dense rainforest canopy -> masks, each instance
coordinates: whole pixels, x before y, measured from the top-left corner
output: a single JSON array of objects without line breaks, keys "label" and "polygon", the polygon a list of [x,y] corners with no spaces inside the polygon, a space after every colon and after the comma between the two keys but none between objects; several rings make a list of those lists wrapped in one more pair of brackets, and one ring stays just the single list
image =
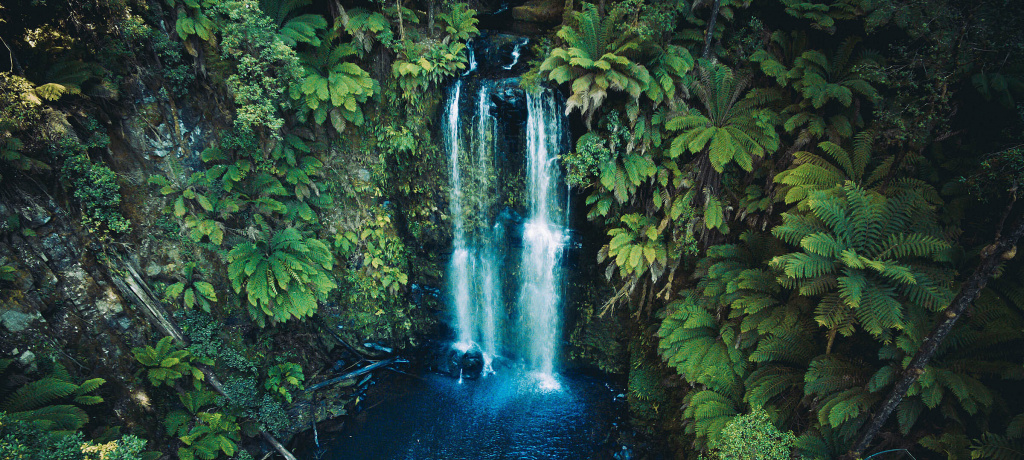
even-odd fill
[{"label": "dense rainforest canopy", "polygon": [[438,107],[449,85],[472,65],[467,43],[493,30],[530,37],[519,84],[528,91],[551,87],[563,93],[574,146],[560,160],[572,191],[583,254],[566,360],[624,377],[634,429],[672,451],[675,458],[861,458],[880,451],[903,448],[919,458],[1024,459],[1024,266],[1015,255],[1024,220],[1016,195],[1024,177],[1024,10],[1017,0],[601,0],[596,4],[577,1],[295,0],[9,0],[0,5],[0,363],[0,459],[257,458],[267,451],[291,456],[282,442],[320,420],[343,416],[357,404],[367,381],[352,377],[331,390],[308,391],[343,355],[354,365],[400,350],[409,355],[446,333],[438,295],[452,234]]}]

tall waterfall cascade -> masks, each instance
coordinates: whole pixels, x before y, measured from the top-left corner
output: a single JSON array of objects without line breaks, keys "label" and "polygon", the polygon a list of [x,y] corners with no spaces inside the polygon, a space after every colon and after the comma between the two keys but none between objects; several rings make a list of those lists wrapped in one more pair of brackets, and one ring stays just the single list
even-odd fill
[{"label": "tall waterfall cascade", "polygon": [[442,130],[450,171],[450,211],[452,230],[452,254],[447,270],[448,299],[455,336],[455,348],[463,352],[478,348],[483,357],[482,375],[495,373],[494,361],[517,362],[553,383],[560,349],[564,293],[562,260],[569,238],[567,193],[558,158],[568,145],[566,124],[559,95],[547,89],[532,95],[519,87],[517,78],[508,76],[527,40],[518,39],[504,58],[490,66],[498,72],[483,73],[488,67],[478,52],[470,71],[452,85],[445,108]]}]

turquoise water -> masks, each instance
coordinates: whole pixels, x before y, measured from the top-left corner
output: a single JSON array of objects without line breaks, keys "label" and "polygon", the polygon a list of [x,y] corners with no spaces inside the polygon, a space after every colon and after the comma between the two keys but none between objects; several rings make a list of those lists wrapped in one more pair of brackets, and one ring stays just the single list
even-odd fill
[{"label": "turquoise water", "polygon": [[554,380],[532,373],[500,373],[477,380],[459,381],[446,376],[431,374],[419,378],[401,377],[401,381],[386,383],[379,393],[388,395],[376,400],[372,397],[364,403],[368,409],[352,419],[338,435],[324,442],[320,458],[324,460],[405,460],[592,459],[621,457],[622,447],[616,444],[618,429],[625,414],[625,405],[621,393],[602,381],[588,376],[555,375]]}]

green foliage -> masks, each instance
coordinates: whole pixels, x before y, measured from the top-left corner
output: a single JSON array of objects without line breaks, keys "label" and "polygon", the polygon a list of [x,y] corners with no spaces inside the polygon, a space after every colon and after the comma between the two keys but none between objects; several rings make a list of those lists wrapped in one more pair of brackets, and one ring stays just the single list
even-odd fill
[{"label": "green foliage", "polygon": [[222,196],[219,200],[208,192],[212,184],[213,172],[197,172],[192,175],[183,190],[176,187],[164,177],[159,175],[150,176],[148,183],[160,187],[159,193],[170,198],[170,203],[163,211],[184,220],[184,227],[189,230],[188,235],[191,240],[197,243],[207,241],[218,246],[222,244],[224,236],[223,224],[217,221],[212,213],[216,212],[222,217],[240,209],[240,200],[236,197],[229,195]]},{"label": "green foliage", "polygon": [[603,139],[598,134],[590,132],[580,137],[574,150],[560,156],[561,163],[567,168],[566,182],[573,187],[585,187],[590,185],[592,177],[597,176],[600,172],[600,166],[611,158],[611,151],[607,148]]},{"label": "green foliage", "polygon": [[606,251],[602,250],[599,256],[599,262],[603,262],[603,257],[613,258],[620,274],[627,276],[634,274],[643,275],[650,268],[653,277],[658,278],[668,265],[668,259],[671,251],[673,257],[678,257],[677,250],[673,244],[668,240],[659,227],[659,223],[650,218],[636,214],[628,214],[621,217],[622,226],[609,230],[608,234],[611,238]]},{"label": "green foliage", "polygon": [[353,43],[361,56],[370,51],[375,43],[383,43],[388,49],[396,45],[390,22],[382,13],[361,8],[354,8],[346,12],[344,10],[339,18],[346,32],[353,36]]},{"label": "green foliage", "polygon": [[570,186],[583,188],[591,184],[592,178],[599,175],[601,165],[610,160],[612,152],[607,148],[604,139],[596,133],[590,132],[580,137],[574,150],[560,156],[561,163],[566,167],[567,172],[566,181]]},{"label": "green foliage", "polygon": [[127,435],[116,441],[111,441],[101,444],[91,441],[87,442],[81,446],[81,451],[86,454],[84,460],[152,460],[154,452],[144,452],[147,442],[142,439],[132,435]]},{"label": "green foliage", "polygon": [[340,43],[342,29],[336,25],[323,39],[319,39],[319,45],[299,55],[304,75],[294,83],[290,90],[291,98],[300,102],[300,118],[305,119],[310,112],[314,121],[319,124],[324,123],[329,116],[332,125],[339,132],[343,131],[348,123],[358,126],[363,124],[363,113],[360,106],[380,90],[377,82],[364,70],[348,59],[358,54],[356,49],[351,43]]},{"label": "green foliage", "polygon": [[[566,42],[566,47],[554,48],[539,68],[541,78],[554,81],[560,85],[571,81],[572,94],[567,102],[566,113],[579,109],[589,127],[594,115],[607,97],[610,90],[625,91],[636,101],[651,83],[651,77],[646,67],[629,59],[640,45],[638,36],[630,33],[621,34],[617,29],[625,12],[617,9],[602,19],[595,5],[584,2],[582,12],[571,12],[571,21],[559,30],[558,37]],[[685,57],[683,62],[672,61],[685,68]]]},{"label": "green foliage", "polygon": [[790,458],[791,449],[796,437],[790,432],[781,432],[771,421],[767,412],[760,408],[754,408],[750,413],[741,415],[731,420],[723,429],[721,442],[711,445],[713,458],[724,460],[742,460],[746,459],[783,460]]},{"label": "green foliage", "polygon": [[283,397],[288,403],[292,403],[292,396],[289,390],[292,388],[300,390],[304,388],[302,384],[305,379],[301,366],[294,363],[289,362],[272,366],[268,371],[267,378],[264,384],[264,388]]},{"label": "green foliage", "polygon": [[178,460],[212,460],[218,458],[221,453],[229,457],[235,456],[239,449],[237,445],[240,440],[240,427],[233,416],[215,412],[197,412],[194,417],[195,424],[189,428],[186,424],[178,425],[179,416],[168,420],[168,430],[177,436],[186,445],[177,449]]},{"label": "green foliage", "polygon": [[227,368],[251,374],[257,373],[256,365],[243,354],[236,342],[228,343],[224,340],[232,336],[225,333],[225,325],[205,312],[198,310],[178,310],[174,315],[183,332],[188,336],[190,344],[187,350],[198,359],[211,361],[221,368]]},{"label": "green foliage", "polygon": [[231,377],[225,383],[225,391],[228,396],[225,402],[226,409],[252,420],[259,429],[278,435],[286,433],[293,428],[292,420],[285,411],[284,405],[272,395],[257,391],[259,387],[254,377]]},{"label": "green foliage", "polygon": [[[446,34],[440,41],[430,40],[419,42],[404,41],[392,45],[398,55],[392,64],[392,76],[396,79],[404,99],[411,104],[415,105],[419,103],[423,94],[428,88],[436,87],[445,80],[463,73],[468,63],[467,42],[480,32],[475,26],[479,21],[475,18],[476,12],[464,3],[452,3],[450,11],[437,15],[446,25]],[[369,16],[364,26],[373,27],[374,16]]]},{"label": "green foliage", "polygon": [[145,372],[150,383],[157,387],[164,385],[173,386],[178,379],[187,376],[192,377],[193,385],[198,391],[206,375],[195,365],[201,364],[212,365],[212,361],[194,356],[187,350],[178,349],[177,345],[172,337],[168,336],[163,338],[158,342],[156,347],[147,346],[140,348],[134,348],[132,352],[137,361],[146,367]]},{"label": "green foliage", "polygon": [[234,246],[228,254],[228,276],[236,293],[245,292],[250,317],[262,326],[267,316],[276,322],[285,322],[292,318],[301,319],[314,314],[318,307],[317,300],[326,300],[327,295],[337,286],[330,273],[334,263],[334,258],[326,244],[316,238],[304,237],[295,227],[278,231],[268,238],[252,242],[243,242]]},{"label": "green foliage", "polygon": [[170,7],[174,8],[177,13],[177,18],[175,24],[175,30],[181,40],[186,41],[193,35],[198,36],[202,41],[215,42],[215,34],[218,30],[213,8],[219,4],[219,0],[183,0],[179,3],[175,0],[165,0]]},{"label": "green foliage", "polygon": [[455,41],[446,44],[442,43],[425,49],[414,47],[407,49],[404,57],[397,58],[392,65],[392,76],[396,78],[404,98],[412,103],[418,101],[423,92],[433,85],[436,85],[448,78],[461,74],[468,62],[466,43]]},{"label": "green foliage", "polygon": [[297,14],[297,10],[312,4],[312,0],[260,0],[259,4],[260,8],[273,22],[278,28],[277,38],[287,46],[295,47],[300,43],[308,43],[313,46],[319,46],[321,41],[317,34],[319,30],[327,29],[327,22],[320,14]]},{"label": "green foliage", "polygon": [[766,277],[751,268],[767,255],[761,252],[771,248],[755,239],[750,241],[758,250],[751,252],[744,246],[718,246],[709,249],[707,258],[701,260],[696,272],[703,275],[696,288],[680,293],[680,299],[670,303],[659,331],[659,352],[668,364],[687,380],[700,385],[697,390],[687,396],[690,404],[682,415],[693,422],[687,430],[694,433],[700,441],[717,442],[725,425],[737,414],[741,412],[745,380],[750,370],[749,349],[755,336],[749,334],[750,325],[722,320],[724,307],[745,303],[762,308],[777,303],[771,298],[778,288],[771,277]]},{"label": "green foliage", "polygon": [[849,183],[829,192],[811,192],[808,214],[783,214],[783,224],[773,230],[773,234],[802,250],[774,258],[771,264],[783,272],[785,282],[806,296],[821,296],[815,311],[815,322],[829,330],[829,350],[837,332],[849,337],[859,326],[873,335],[888,337],[892,331],[916,327],[908,320],[904,298],[911,304],[935,311],[945,306],[952,296],[943,280],[947,277],[934,263],[946,260],[944,253],[949,246],[937,232],[930,212],[915,195],[905,194],[889,198]]},{"label": "green foliage", "polygon": [[372,218],[366,220],[357,232],[347,231],[335,237],[334,246],[340,260],[349,260],[348,267],[355,267],[348,279],[355,282],[358,290],[350,295],[352,301],[365,301],[396,297],[408,285],[409,275],[404,265],[407,264],[405,246],[397,234],[390,216],[381,208]]},{"label": "green foliage", "polygon": [[476,27],[479,21],[476,17],[476,10],[470,9],[467,3],[453,3],[450,11],[438,14],[437,18],[446,24],[445,30],[450,40],[465,42],[476,36],[480,32]]},{"label": "green foliage", "polygon": [[794,91],[794,101],[783,110],[785,131],[798,135],[801,144],[817,139],[826,138],[835,144],[853,136],[853,127],[863,125],[862,104],[880,102],[880,94],[873,84],[881,81],[874,70],[881,64],[874,53],[862,52],[858,57],[855,52],[859,39],[850,38],[841,43],[830,57],[823,51],[805,49],[807,38],[801,31],[788,34],[776,32],[772,35],[769,48],[756,51],[751,57],[766,75],[775,78],[781,89]]},{"label": "green foliage", "polygon": [[1024,182],[1024,148],[1014,147],[997,152],[988,156],[980,163],[980,167],[972,174],[960,177],[958,181],[963,184],[974,198],[983,202],[1013,194],[1017,186]]},{"label": "green foliage", "polygon": [[37,425],[14,418],[0,411],[0,458],[15,460],[144,460],[142,452],[147,442],[130,434],[118,440],[99,444],[93,441],[86,441],[82,433],[56,433],[40,429]]},{"label": "green foliage", "polygon": [[818,357],[811,362],[805,377],[805,392],[808,396],[816,395],[820,404],[817,413],[818,422],[821,426],[836,429],[840,437],[847,442],[852,441],[858,430],[868,419],[869,411],[877,401],[881,399],[881,395],[871,393],[863,387],[869,377],[867,369],[857,363],[834,356],[827,355]]},{"label": "green foliage", "polygon": [[668,392],[662,383],[666,377],[664,369],[659,363],[653,362],[651,358],[657,359],[656,355],[651,357],[646,351],[643,343],[635,341],[628,346],[631,348],[628,366],[627,399],[630,411],[634,418],[638,418],[642,420],[655,420],[668,401]]},{"label": "green foliage", "polygon": [[882,165],[879,170],[880,174],[873,173],[865,177],[868,164],[871,158],[871,146],[872,136],[870,132],[862,132],[856,137],[852,148],[847,149],[828,141],[819,143],[818,148],[824,155],[803,151],[794,153],[794,166],[777,174],[775,181],[785,186],[780,192],[786,204],[800,203],[800,210],[806,210],[809,196],[813,192],[831,189],[837,185],[850,181],[870,190],[885,177],[889,164]]},{"label": "green foliage", "polygon": [[983,434],[980,440],[975,440],[971,446],[971,459],[1009,460],[1021,457],[1024,452],[1024,414],[1018,414],[1011,420],[1006,429],[1005,435],[990,433]]},{"label": "green foliage", "polygon": [[65,159],[61,169],[62,177],[81,206],[83,225],[91,232],[102,233],[106,232],[125,233],[130,230],[131,224],[121,213],[119,207],[121,202],[120,187],[115,173],[105,164],[92,161],[82,146],[76,139],[65,137],[58,141],[57,149]]},{"label": "green foliage", "polygon": [[221,56],[236,63],[235,72],[228,77],[227,84],[236,103],[234,125],[240,136],[245,137],[257,134],[264,128],[272,135],[276,137],[285,123],[279,109],[285,101],[289,90],[304,74],[296,52],[284,43],[279,35],[279,29],[272,19],[262,14],[255,0],[230,0],[219,2],[214,8],[217,14],[223,17],[221,49]]},{"label": "green foliage", "polygon": [[[103,397],[91,394],[106,382],[103,378],[94,378],[75,385],[65,368],[58,363],[53,363],[53,369],[47,376],[15,387],[12,381],[0,387],[0,413],[6,413],[6,418],[31,424],[34,428],[50,432],[71,432],[81,429],[89,420],[87,414],[78,406],[93,405],[103,402]],[[0,359],[0,376],[13,373],[10,367],[13,361],[9,359]]]},{"label": "green foliage", "polygon": [[41,76],[41,81],[46,81],[47,83],[35,87],[33,91],[38,98],[49,101],[55,101],[66,95],[81,95],[84,87],[88,81],[100,79],[104,74],[104,70],[99,64],[92,62],[85,62],[78,60],[66,60],[64,61],[56,62],[46,68]]},{"label": "green foliage", "polygon": [[199,306],[208,313],[211,312],[212,305],[218,301],[215,289],[211,283],[201,280],[204,269],[197,267],[196,262],[190,262],[185,264],[183,271],[184,281],[179,281],[168,286],[164,294],[165,301],[181,302],[185,309],[189,309]]},{"label": "green foliage", "polygon": [[19,171],[40,171],[49,170],[50,166],[44,162],[23,153],[24,145],[23,141],[14,135],[18,132],[25,130],[37,123],[41,115],[41,102],[32,89],[32,84],[24,78],[5,72],[0,72],[0,117],[0,159],[13,168]]},{"label": "green foliage", "polygon": [[676,157],[687,151],[695,155],[707,155],[711,166],[721,174],[727,165],[734,163],[745,171],[752,171],[755,157],[762,157],[778,149],[779,141],[773,125],[774,118],[769,110],[758,108],[759,102],[752,94],[741,98],[749,83],[749,77],[735,77],[731,69],[724,66],[705,63],[697,68],[700,78],[694,90],[705,109],[705,113],[693,111],[667,121],[666,128],[682,133],[672,141],[671,156]]},{"label": "green foliage", "polygon": [[[597,130],[582,138],[585,147],[606,158],[600,158],[599,173],[591,179],[594,191],[585,201],[590,207],[587,219],[604,221],[610,242],[597,253],[599,262],[609,261],[605,271],[606,278],[610,280],[617,274],[626,282],[606,306],[610,308],[626,299],[635,305],[644,305],[657,297],[668,300],[675,294],[669,286],[685,256],[696,254],[698,250],[692,226],[696,216],[693,206],[693,193],[687,189],[689,185],[688,175],[674,159],[668,157],[663,149],[658,147],[660,135],[647,136],[649,126],[660,124],[663,117],[660,112],[638,120],[632,128],[627,127],[620,113],[613,111],[600,118]],[[644,293],[637,299],[627,299],[627,291]]]},{"label": "green foliage", "polygon": [[836,21],[849,20],[869,12],[875,2],[859,0],[840,0],[832,2],[810,2],[803,0],[782,0],[786,12],[794,17],[811,20],[811,27],[833,33],[836,29]]}]

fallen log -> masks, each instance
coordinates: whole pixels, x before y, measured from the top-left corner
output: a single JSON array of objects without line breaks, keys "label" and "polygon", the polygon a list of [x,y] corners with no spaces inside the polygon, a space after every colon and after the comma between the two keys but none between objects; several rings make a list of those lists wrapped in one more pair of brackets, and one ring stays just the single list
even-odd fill
[{"label": "fallen log", "polygon": [[334,384],[339,382],[359,376],[380,368],[393,364],[400,363],[407,363],[407,360],[398,358],[390,358],[369,365],[364,367],[327,380],[309,387],[306,391],[314,391]]}]

